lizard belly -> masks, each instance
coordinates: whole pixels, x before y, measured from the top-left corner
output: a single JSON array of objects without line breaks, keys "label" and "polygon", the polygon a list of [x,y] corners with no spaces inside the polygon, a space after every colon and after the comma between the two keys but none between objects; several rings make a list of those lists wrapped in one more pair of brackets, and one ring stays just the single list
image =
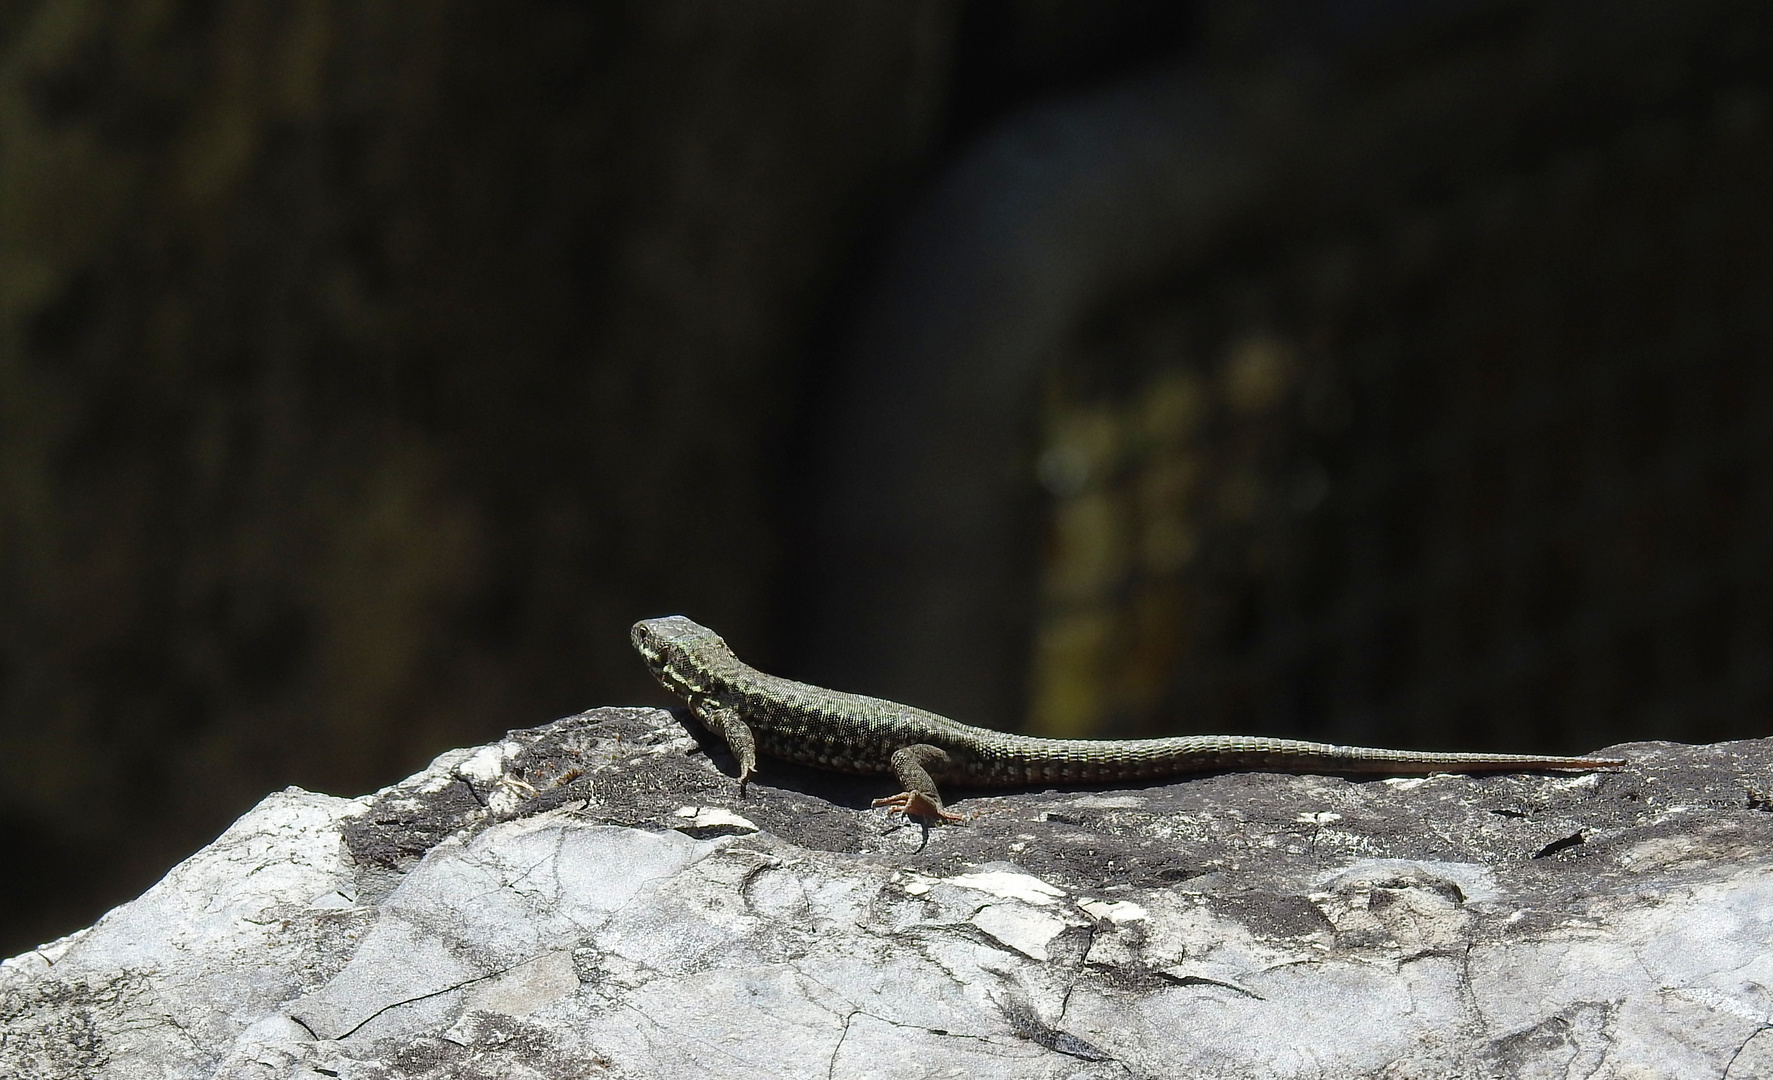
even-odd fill
[{"label": "lizard belly", "polygon": [[824,769],[857,774],[875,774],[889,772],[890,751],[883,755],[848,741],[825,739],[808,732],[789,732],[754,726],[754,736],[758,751],[773,758]]}]

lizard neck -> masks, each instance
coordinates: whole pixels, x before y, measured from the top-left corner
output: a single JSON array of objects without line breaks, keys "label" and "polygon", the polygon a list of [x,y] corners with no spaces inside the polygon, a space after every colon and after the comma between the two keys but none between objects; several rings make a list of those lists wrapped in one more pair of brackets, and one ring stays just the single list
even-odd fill
[{"label": "lizard neck", "polygon": [[693,707],[732,696],[735,692],[754,682],[761,674],[740,661],[729,649],[703,643],[699,648],[674,649],[662,655],[652,664],[653,674],[664,687],[685,700]]}]

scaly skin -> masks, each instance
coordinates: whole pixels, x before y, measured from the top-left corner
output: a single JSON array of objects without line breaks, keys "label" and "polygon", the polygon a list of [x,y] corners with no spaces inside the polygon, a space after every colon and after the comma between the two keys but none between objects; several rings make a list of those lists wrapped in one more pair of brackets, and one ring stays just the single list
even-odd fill
[{"label": "scaly skin", "polygon": [[1592,770],[1622,766],[1623,759],[1390,750],[1251,736],[1196,735],[1134,740],[1059,740],[996,732],[891,701],[829,690],[765,674],[741,662],[718,635],[681,615],[635,623],[630,638],[659,682],[685,701],[694,715],[727,742],[739,764],[741,792],[755,771],[757,754],[845,773],[894,773],[906,790],[875,804],[943,820],[961,819],[943,807],[937,780],[982,787],[1145,780],[1207,770],[1236,769],[1300,772],[1417,774],[1433,772]]}]

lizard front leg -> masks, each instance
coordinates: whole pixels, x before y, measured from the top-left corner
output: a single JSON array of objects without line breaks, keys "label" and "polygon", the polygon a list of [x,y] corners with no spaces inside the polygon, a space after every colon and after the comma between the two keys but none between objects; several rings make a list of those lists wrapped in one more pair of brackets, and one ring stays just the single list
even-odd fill
[{"label": "lizard front leg", "polygon": [[890,759],[892,769],[905,790],[894,796],[873,801],[873,806],[885,806],[911,816],[924,816],[946,821],[963,821],[964,816],[946,810],[931,772],[944,773],[952,769],[956,763],[946,750],[930,744],[915,744],[898,749]]},{"label": "lizard front leg", "polygon": [[700,721],[710,730],[724,740],[733,754],[739,767],[739,788],[741,796],[745,796],[747,781],[757,771],[755,741],[753,732],[736,710],[726,707],[703,707],[691,709]]}]

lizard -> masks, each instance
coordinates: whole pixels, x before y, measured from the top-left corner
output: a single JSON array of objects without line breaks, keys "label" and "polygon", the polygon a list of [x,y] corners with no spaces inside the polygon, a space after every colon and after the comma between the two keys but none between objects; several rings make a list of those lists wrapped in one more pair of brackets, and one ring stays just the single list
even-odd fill
[{"label": "lizard", "polygon": [[1609,769],[1627,764],[1619,758],[1394,750],[1255,736],[1206,734],[1127,740],[1056,739],[1001,732],[965,724],[928,711],[882,699],[830,690],[763,673],[742,662],[716,633],[680,615],[642,620],[631,629],[631,640],[657,681],[687,703],[691,714],[728,745],[738,764],[740,796],[757,770],[758,754],[833,771],[858,774],[894,774],[904,791],[872,802],[907,815],[949,822],[966,818],[945,808],[937,781],[972,787],[1013,787],[1044,783],[1090,783],[1155,779],[1201,771],[1232,769],[1298,772],[1405,774]]}]

